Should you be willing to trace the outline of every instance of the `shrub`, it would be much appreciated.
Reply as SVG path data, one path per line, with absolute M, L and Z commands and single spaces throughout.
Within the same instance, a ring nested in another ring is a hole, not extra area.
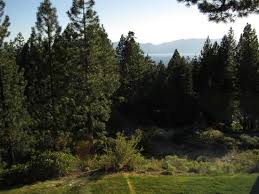
M 146 159 L 142 165 L 142 167 L 141 165 L 142 170 L 147 171 L 160 171 L 162 168 L 164 163 L 163 162 L 165 161 L 161 160 L 160 160 L 152 158 L 150 159 Z
M 227 162 L 219 161 L 211 162 L 199 161 L 191 160 L 184 158 L 180 158 L 177 156 L 167 156 L 164 160 L 163 166 L 163 170 L 167 172 L 176 173 L 174 172 L 181 173 L 186 173 L 205 174 L 218 174 L 231 173 L 234 171 L 233 164 Z
M 35 181 L 38 180 L 44 180 L 48 179 L 67 175 L 74 171 L 78 169 L 79 165 L 79 160 L 73 156 L 69 154 L 60 152 L 46 152 L 39 155 L 33 157 L 32 160 L 29 165 L 31 176 L 35 177 Z
M 229 149 L 236 149 L 238 145 L 237 146 L 237 142 L 234 138 L 230 137 L 225 137 L 222 139 L 222 143 Z
M 141 150 L 137 147 L 140 141 L 141 141 L 142 133 L 138 132 L 128 140 L 122 133 L 118 133 L 116 138 L 112 144 L 111 145 L 107 145 L 105 149 L 105 153 L 100 157 L 99 164 L 99 168 L 102 168 L 106 170 L 113 170 L 117 171 L 124 170 L 134 170 L 138 168 L 141 163 L 143 163 L 144 159 L 142 155 L 140 153 Z
M 75 148 L 76 155 L 82 160 L 86 159 L 87 157 L 90 153 L 93 147 L 93 142 L 89 141 L 81 141 L 79 142 L 78 142 Z
M 80 166 L 82 171 L 87 171 L 85 172 L 92 170 L 98 170 L 100 166 L 99 161 L 100 157 L 96 155 L 89 155 L 88 157 L 83 160 L 82 161 L 81 166 Z
M 205 142 L 209 141 L 211 143 L 215 142 L 223 138 L 224 136 L 224 135 L 221 131 L 210 128 L 209 129 L 201 133 L 200 136 L 201 140 Z
M 240 138 L 241 142 L 243 147 L 248 148 L 258 148 L 259 146 L 259 137 L 252 137 L 248 135 L 241 135 Z
M 233 121 L 228 129 L 229 131 L 234 132 L 241 132 L 243 130 L 243 126 L 238 122 L 237 121 Z
M 173 170 L 183 172 L 187 172 L 189 168 L 188 167 L 188 163 L 187 159 L 176 157 L 178 156 L 166 156 L 165 159 L 164 163 L 163 168 L 169 170 L 170 172 L 170 168 Z
M 235 172 L 242 173 L 252 173 L 257 172 L 258 174 L 259 155 L 259 151 L 257 150 L 252 150 L 254 151 L 249 151 L 243 152 L 239 154 L 238 154 L 232 158 L 229 162 L 230 163 L 231 163 L 233 167 Z
M 36 150 L 45 152 L 45 151 L 49 150 L 53 150 L 54 147 L 56 151 L 62 152 L 69 152 L 72 145 L 72 134 L 68 132 L 60 131 L 55 131 L 55 134 L 52 133 L 54 132 L 49 130 L 45 130 L 43 131 L 35 131 L 33 135 L 35 136 L 35 144 Z
M 17 164 L 19 165 L 15 165 L 8 169 L 5 169 L 0 172 L 1 177 L 0 180 L 0 185 L 1 187 L 5 187 L 17 185 L 22 184 L 26 184 L 31 182 L 29 174 L 29 168 L 28 164 Z
M 25 184 L 32 183 L 36 181 L 41 181 L 46 180 L 52 178 L 63 176 L 73 172 L 79 167 L 79 160 L 70 154 L 58 152 L 46 152 L 39 155 L 33 157 L 29 163 L 25 164 L 20 164 L 10 167 L 12 168 L 2 170 L 1 176 L 2 180 L 0 178 L 1 185 L 8 186 L 12 186 L 20 184 Z

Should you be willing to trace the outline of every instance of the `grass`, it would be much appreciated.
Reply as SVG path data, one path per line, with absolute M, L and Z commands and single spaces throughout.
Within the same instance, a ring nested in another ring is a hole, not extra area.
M 39 183 L 33 185 L 7 190 L 0 191 L 0 194 L 106 194 L 161 194 L 170 194 L 179 193 L 204 194 L 254 194 L 259 193 L 259 180 L 258 175 L 250 175 L 218 176 L 163 176 L 139 175 L 115 174 L 117 175 L 112 175 L 101 177 L 94 179 L 84 177 L 78 178 L 73 178 L 73 177 Z

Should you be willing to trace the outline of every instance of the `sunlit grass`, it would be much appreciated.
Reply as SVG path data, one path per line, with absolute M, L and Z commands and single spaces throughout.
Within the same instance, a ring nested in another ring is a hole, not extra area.
M 157 194 L 161 193 L 166 194 L 182 193 L 213 194 L 217 193 L 224 194 L 236 194 L 259 193 L 258 188 L 258 175 L 245 175 L 223 176 L 166 176 L 128 175 L 122 174 L 115 175 L 110 175 L 102 177 L 95 177 L 94 179 L 85 177 L 77 178 L 67 178 L 39 183 L 33 185 L 7 190 L 0 191 L 0 194 L 73 194 L 92 194 L 90 193 L 103 194 L 105 193 L 110 194 L 132 194 L 136 193 L 143 194 Z

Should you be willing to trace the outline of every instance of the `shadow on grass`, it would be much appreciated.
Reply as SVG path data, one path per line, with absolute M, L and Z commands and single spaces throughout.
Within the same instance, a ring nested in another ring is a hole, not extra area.
M 258 194 L 259 192 L 259 178 L 258 176 L 250 192 L 250 194 Z
M 101 179 L 106 175 L 108 175 L 104 172 L 106 171 L 101 170 L 98 170 L 94 171 L 87 173 L 87 179 L 90 181 L 96 181 Z

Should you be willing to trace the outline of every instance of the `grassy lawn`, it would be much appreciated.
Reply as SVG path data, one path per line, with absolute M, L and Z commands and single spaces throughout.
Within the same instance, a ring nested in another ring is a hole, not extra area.
M 95 180 L 91 180 L 88 178 L 66 178 L 58 180 L 50 181 L 45 182 L 4 191 L 0 191 L 0 194 L 66 194 L 92 194 L 90 193 L 103 194 L 105 193 L 110 194 L 160 194 L 158 193 L 173 194 L 187 193 L 194 194 L 250 194 L 259 194 L 259 180 L 258 175 L 246 175 L 224 176 L 168 176 L 124 175 L 111 175 L 109 176 L 101 177 Z

